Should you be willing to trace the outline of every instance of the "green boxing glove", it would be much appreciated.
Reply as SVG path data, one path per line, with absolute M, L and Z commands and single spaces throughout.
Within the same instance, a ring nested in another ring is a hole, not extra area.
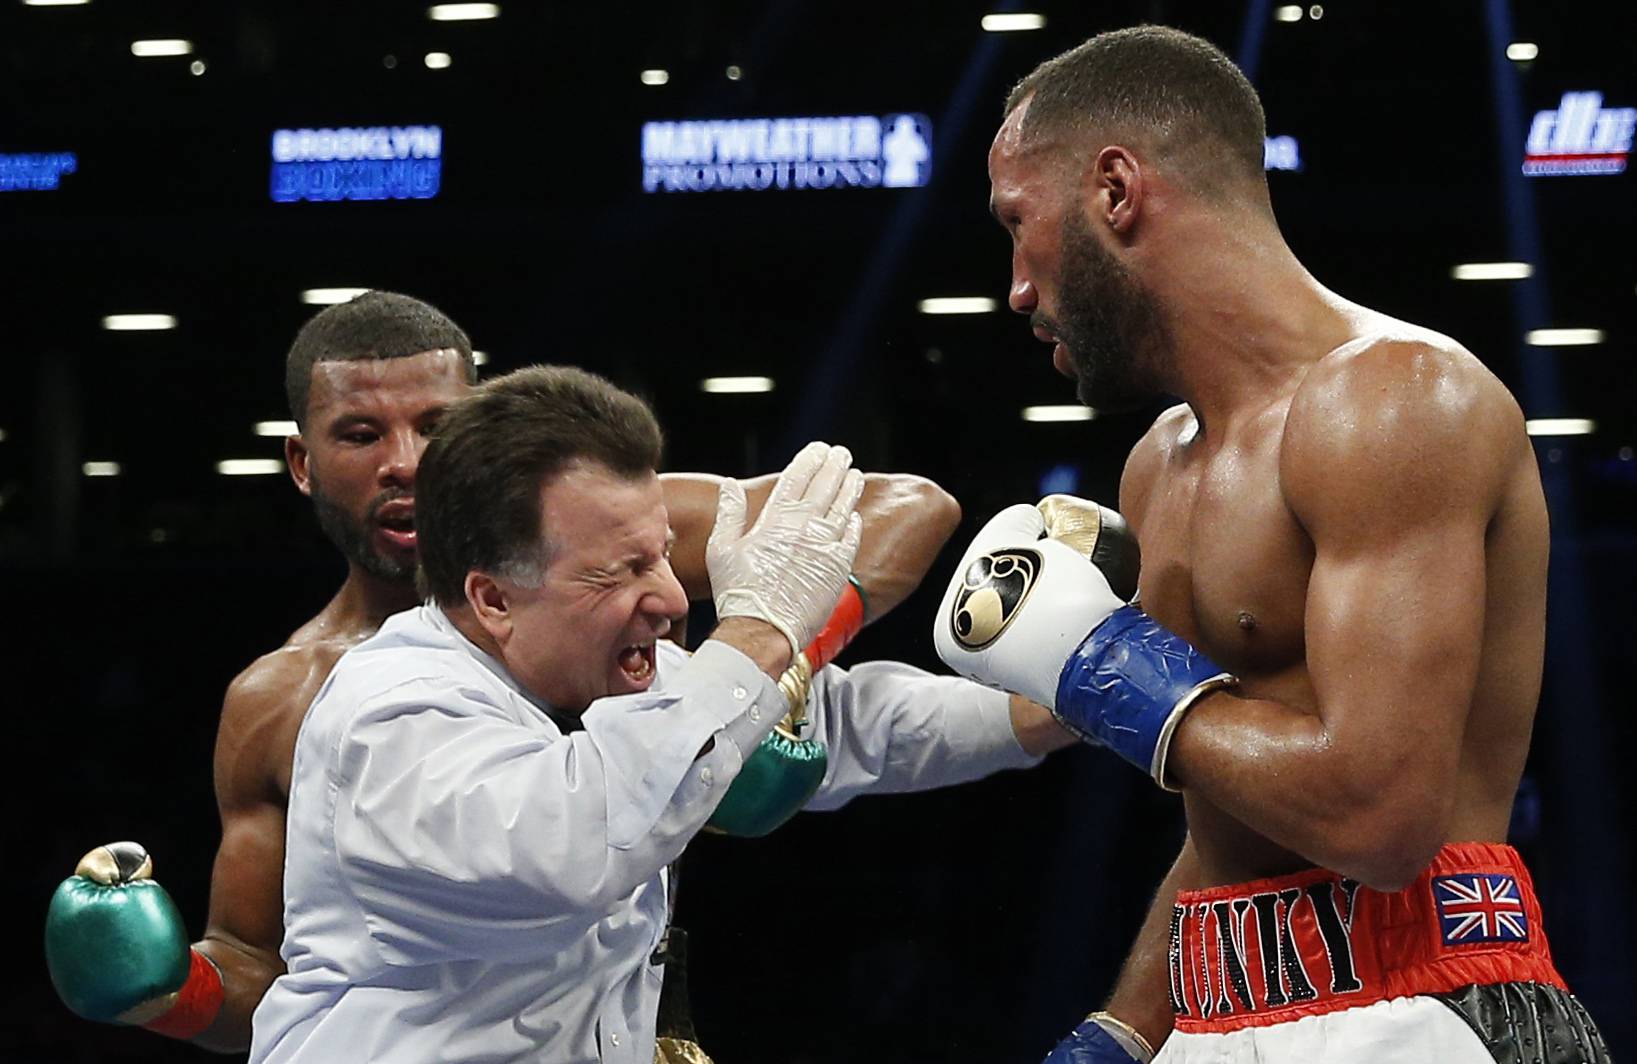
M 780 678 L 779 684 L 791 707 L 790 713 L 761 743 L 747 760 L 705 826 L 708 831 L 740 837 L 763 837 L 787 821 L 809 801 L 822 783 L 827 767 L 827 754 L 817 742 L 801 738 L 811 677 L 829 663 L 862 628 L 865 609 L 862 591 L 855 579 L 850 581 L 827 624 Z
M 222 1002 L 221 977 L 212 963 L 190 947 L 180 913 L 166 891 L 152 879 L 152 860 L 141 845 L 119 841 L 93 850 L 81 860 L 74 875 L 63 881 L 52 896 L 45 928 L 46 959 L 52 981 L 60 998 L 74 1013 L 92 1021 L 140 1025 L 172 1037 L 191 1038 L 209 1026 Z

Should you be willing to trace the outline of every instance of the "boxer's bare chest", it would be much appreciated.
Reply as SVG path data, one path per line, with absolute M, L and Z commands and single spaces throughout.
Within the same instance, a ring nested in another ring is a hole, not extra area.
M 1220 441 L 1202 439 L 1192 418 L 1181 421 L 1163 450 L 1138 514 L 1128 515 L 1136 525 L 1143 555 L 1139 594 L 1144 609 L 1240 677 L 1246 688 L 1299 705 L 1313 705 L 1305 668 L 1304 615 L 1307 584 L 1313 561 L 1312 544 L 1287 506 L 1279 481 L 1279 458 L 1286 402 L 1225 433 Z

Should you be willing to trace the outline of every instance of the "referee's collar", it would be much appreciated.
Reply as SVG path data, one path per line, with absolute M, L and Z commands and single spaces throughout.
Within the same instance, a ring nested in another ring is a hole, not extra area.
M 520 684 L 502 662 L 470 640 L 435 601 L 428 599 L 421 607 L 431 625 L 454 640 L 489 670 L 505 685 L 547 716 L 564 734 L 585 730 L 585 726 L 579 716 L 558 710 Z

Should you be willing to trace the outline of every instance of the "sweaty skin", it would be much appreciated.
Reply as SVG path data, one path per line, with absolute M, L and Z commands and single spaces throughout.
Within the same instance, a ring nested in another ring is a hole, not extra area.
M 206 934 L 197 947 L 222 968 L 225 1000 L 217 1019 L 195 1042 L 208 1048 L 231 1052 L 248 1046 L 251 1015 L 271 982 L 285 971 L 278 952 L 282 941 L 282 879 L 286 810 L 296 736 L 307 708 L 342 653 L 373 634 L 388 615 L 416 604 L 413 588 L 384 585 L 350 565 L 348 578 L 335 598 L 281 648 L 257 660 L 231 684 L 224 703 L 215 757 L 215 781 L 224 836 L 214 865 Z M 961 517 L 956 501 L 930 481 L 915 477 L 871 474 L 858 508 L 866 523 L 856 569 L 871 599 L 871 620 L 890 610 L 917 585 Z M 715 517 L 718 477 L 671 473 L 662 478 L 671 525 L 677 536 L 671 563 L 690 598 L 710 596 L 703 546 Z M 1019 737 L 1032 749 L 1031 743 L 1059 745 L 1054 735 L 1038 736 L 1043 723 L 1031 708 L 1013 710 L 1024 721 Z M 767 477 L 746 484 L 752 519 L 765 500 L 775 478 Z
M 1448 338 L 1355 305 L 1322 288 L 1278 236 L 1261 175 L 1225 197 L 1202 197 L 1141 142 L 1101 148 L 1076 180 L 1064 181 L 1060 155 L 1021 134 L 1027 99 L 1007 117 L 990 153 L 993 211 L 1013 237 L 1012 309 L 1050 323 L 1061 311 L 1064 212 L 1082 211 L 1085 232 L 1132 277 L 1162 327 L 1163 339 L 1124 337 L 1142 383 L 1186 401 L 1162 414 L 1133 450 L 1122 477 L 1119 506 L 1141 543 L 1140 606 L 1242 680 L 1238 690 L 1207 695 L 1183 718 L 1170 749 L 1169 780 L 1183 789 L 1190 835 L 1158 894 L 1108 1007 L 1158 1046 L 1171 1028 L 1166 957 L 1171 906 L 1177 891 L 1276 876 L 1319 864 L 1388 892 L 1408 885 L 1446 841 L 1503 841 L 1529 741 L 1543 665 L 1548 520 L 1536 462 L 1517 403 L 1479 360 Z M 1061 343 L 1052 356 L 1060 371 L 1075 372 Z

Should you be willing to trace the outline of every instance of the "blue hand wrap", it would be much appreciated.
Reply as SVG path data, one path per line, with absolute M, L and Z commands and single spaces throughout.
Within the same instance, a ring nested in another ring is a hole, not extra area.
M 1139 1059 L 1120 1046 L 1111 1034 L 1093 1018 L 1088 1018 L 1056 1046 L 1042 1064 L 1134 1064 Z
M 1101 743 L 1163 784 L 1163 753 L 1179 713 L 1203 692 L 1235 683 L 1233 678 L 1182 638 L 1164 628 L 1135 606 L 1118 608 L 1085 638 L 1068 660 L 1060 674 L 1053 713 L 1060 723 L 1086 740 Z

